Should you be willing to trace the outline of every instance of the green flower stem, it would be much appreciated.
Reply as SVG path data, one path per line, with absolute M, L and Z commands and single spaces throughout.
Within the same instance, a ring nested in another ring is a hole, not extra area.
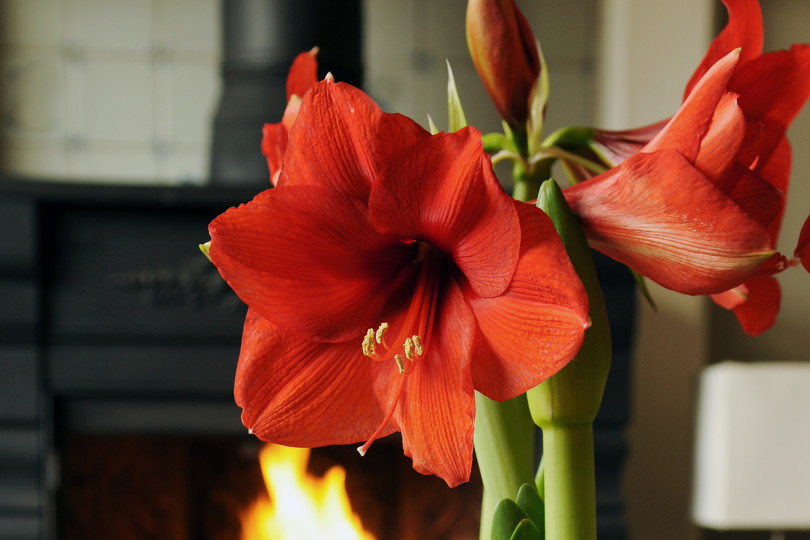
M 610 365 L 611 349 L 609 326 L 601 290 L 589 248 L 576 215 L 572 212 L 556 182 L 550 180 L 542 185 L 537 205 L 549 215 L 588 294 L 591 326 L 585 333 L 583 345 L 575 358 L 554 376 L 526 394 L 534 422 L 543 430 L 544 495 L 546 516 L 546 539 L 551 540 L 596 540 L 595 483 L 593 437 L 592 423 L 599 409 Z
M 477 460 L 484 487 L 484 496 L 482 504 L 480 538 L 489 540 L 492 518 L 496 504 L 505 498 L 515 499 L 521 484 L 533 482 L 534 452 L 534 427 L 524 395 L 502 402 L 496 402 L 476 392 L 476 414 L 474 434 L 474 443 Z
M 596 540 L 595 482 L 593 434 L 592 422 L 579 424 L 550 424 L 543 427 L 544 479 L 545 520 L 546 538 L 550 540 Z

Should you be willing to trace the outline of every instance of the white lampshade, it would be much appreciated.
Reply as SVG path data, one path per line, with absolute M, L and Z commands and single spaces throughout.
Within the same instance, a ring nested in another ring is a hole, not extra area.
M 810 529 L 810 362 L 746 363 L 724 362 L 709 366 L 701 373 L 698 395 L 695 446 L 695 468 L 692 515 L 697 525 L 717 529 L 763 529 L 767 530 Z

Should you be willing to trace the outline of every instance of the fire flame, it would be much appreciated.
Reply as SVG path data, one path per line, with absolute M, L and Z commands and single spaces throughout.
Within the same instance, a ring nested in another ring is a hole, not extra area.
M 302 540 L 331 538 L 343 540 L 374 540 L 373 536 L 364 530 L 358 516 L 353 513 L 345 489 L 346 472 L 342 467 L 334 466 L 321 478 L 310 476 L 306 470 L 310 450 L 273 445 L 267 445 L 262 448 L 259 458 L 264 480 L 269 496 L 260 496 L 242 516 L 242 540 Z

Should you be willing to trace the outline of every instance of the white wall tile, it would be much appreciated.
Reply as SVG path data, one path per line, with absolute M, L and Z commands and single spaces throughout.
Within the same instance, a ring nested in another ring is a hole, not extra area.
M 214 64 L 196 63 L 175 61 L 172 66 L 171 103 L 172 137 L 172 143 L 181 145 L 186 144 L 200 146 L 208 146 L 211 135 L 211 128 L 220 92 L 220 83 L 218 66 Z
M 67 159 L 66 150 L 61 140 L 50 137 L 15 135 L 5 135 L 2 141 L 2 149 L 7 166 L 17 174 L 29 176 L 40 176 L 57 177 L 64 176 L 67 165 Z
M 220 1 L 228 0 L 163 0 L 166 4 L 167 22 L 170 44 L 172 51 L 180 53 L 200 53 L 217 58 L 221 55 L 221 8 Z
M 152 20 L 152 0 L 75 0 L 80 24 L 80 31 L 79 40 L 82 46 L 87 49 L 125 51 L 148 51 L 152 45 L 152 34 L 151 30 Z
M 103 144 L 89 144 L 85 152 L 85 168 L 82 180 L 92 181 L 124 183 L 156 183 L 156 157 L 151 145 L 125 145 Z
M 86 121 L 86 138 L 90 141 L 112 141 L 151 144 L 153 138 L 154 114 L 153 91 L 153 72 L 151 63 L 147 60 L 120 60 L 87 58 L 84 68 L 84 102 Z
M 63 36 L 63 23 L 62 0 L 1 0 L 0 5 L 0 44 L 7 47 L 30 48 L 53 48 L 62 46 Z
M 2 128 L 4 133 L 30 133 L 54 136 L 62 135 L 64 127 L 64 114 L 61 90 L 63 84 L 64 72 L 60 56 L 56 53 L 37 53 L 19 52 L 7 54 L 0 62 L 0 72 L 2 76 L 0 83 L 0 94 L 3 98 L 2 107 Z

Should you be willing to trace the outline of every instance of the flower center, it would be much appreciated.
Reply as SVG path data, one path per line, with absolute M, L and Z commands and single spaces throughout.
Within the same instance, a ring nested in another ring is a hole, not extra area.
M 380 435 L 390 421 L 403 394 L 406 380 L 417 364 L 419 357 L 425 354 L 431 339 L 431 332 L 434 320 L 441 272 L 442 258 L 440 252 L 432 248 L 427 244 L 420 241 L 418 255 L 413 263 L 421 265 L 409 307 L 394 339 L 388 340 L 389 323 L 382 322 L 376 330 L 369 328 L 362 342 L 363 354 L 376 361 L 387 361 L 394 360 L 401 375 L 396 382 L 392 401 L 386 414 L 380 425 L 365 444 L 357 449 L 360 454 L 364 455 L 370 446 Z

